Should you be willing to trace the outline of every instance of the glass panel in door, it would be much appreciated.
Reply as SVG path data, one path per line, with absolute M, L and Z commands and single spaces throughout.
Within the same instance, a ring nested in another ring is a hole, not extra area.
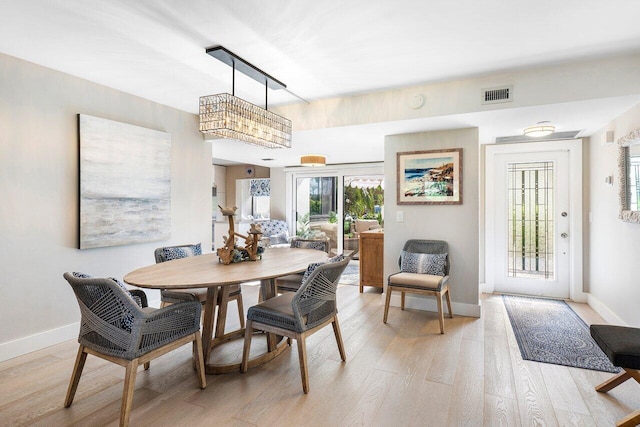
M 338 205 L 337 176 L 327 177 L 298 177 L 296 181 L 296 235 L 305 238 L 318 238 L 329 237 L 331 249 L 337 251 L 338 227 L 337 215 Z
M 358 259 L 359 243 L 358 236 L 360 232 L 382 227 L 384 220 L 384 174 L 377 175 L 362 175 L 344 176 L 344 215 L 343 219 L 344 233 L 343 247 L 346 254 L 351 254 L 354 259 Z

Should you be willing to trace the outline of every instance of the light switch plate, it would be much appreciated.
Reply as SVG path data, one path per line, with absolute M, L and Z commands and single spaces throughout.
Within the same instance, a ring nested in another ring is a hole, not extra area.
M 399 222 L 403 222 L 404 220 L 404 212 L 402 211 L 397 211 L 396 214 L 396 221 Z

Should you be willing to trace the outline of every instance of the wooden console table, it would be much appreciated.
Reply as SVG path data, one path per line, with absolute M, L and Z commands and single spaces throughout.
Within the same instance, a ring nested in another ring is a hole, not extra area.
M 384 263 L 384 233 L 383 229 L 377 229 L 359 233 L 359 252 L 359 268 L 360 278 L 359 289 L 362 294 L 364 286 L 372 286 L 382 289 L 384 281 L 383 265 Z

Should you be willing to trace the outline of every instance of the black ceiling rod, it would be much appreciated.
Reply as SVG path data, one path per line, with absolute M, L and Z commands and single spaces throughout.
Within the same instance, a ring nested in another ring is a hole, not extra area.
M 235 96 L 235 61 L 232 60 L 232 96 Z

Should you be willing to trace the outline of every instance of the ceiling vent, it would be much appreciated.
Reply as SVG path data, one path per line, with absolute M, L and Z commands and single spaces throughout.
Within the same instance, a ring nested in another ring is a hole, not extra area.
M 513 101 L 513 85 L 505 86 L 483 89 L 482 90 L 482 95 L 481 104 L 485 105 L 488 104 L 504 103 Z
M 580 129 L 576 131 L 570 131 L 556 132 L 549 135 L 545 137 L 539 138 L 530 137 L 530 136 L 521 135 L 498 137 L 497 136 L 494 143 L 511 143 L 534 142 L 541 141 L 560 140 L 575 139 L 582 132 Z

